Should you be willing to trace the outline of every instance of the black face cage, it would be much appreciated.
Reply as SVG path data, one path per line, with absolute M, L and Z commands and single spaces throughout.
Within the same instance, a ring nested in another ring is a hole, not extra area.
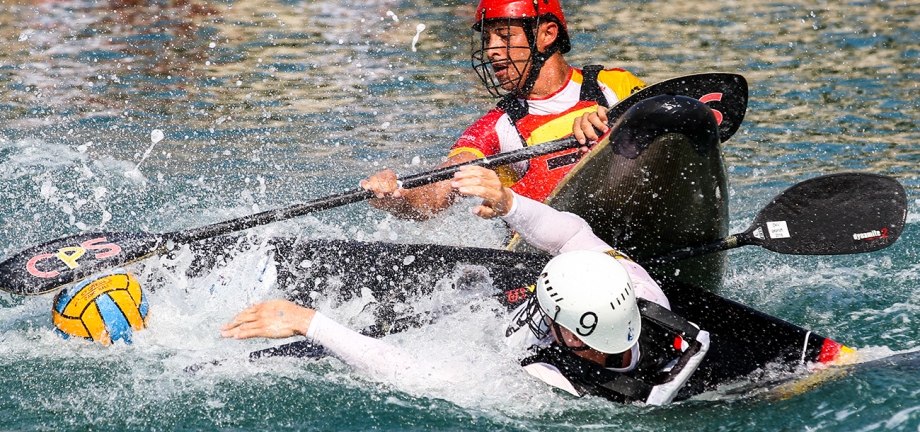
M 506 46 L 502 48 L 487 48 L 488 41 L 483 31 L 485 22 L 484 18 L 480 19 L 477 26 L 479 30 L 473 32 L 471 43 L 471 65 L 491 95 L 498 98 L 510 93 L 516 93 L 522 97 L 526 96 L 535 81 L 542 63 L 540 54 L 536 47 L 535 29 L 539 29 L 540 21 L 540 16 L 535 19 L 527 19 L 523 20 L 523 27 L 529 46 Z M 515 70 L 518 78 L 501 83 L 495 75 L 488 51 L 505 49 L 505 59 L 500 62 L 509 62 L 508 67 Z M 517 63 L 511 61 L 510 51 L 514 48 L 524 48 L 530 50 L 530 54 L 522 68 L 518 68 Z M 531 70 L 526 83 L 520 84 L 525 72 Z M 513 21 L 522 21 L 516 18 L 507 18 L 506 24 L 509 28 Z M 503 86 L 511 83 L 511 90 L 505 90 Z
M 512 323 L 507 332 L 507 336 L 526 325 L 536 338 L 540 340 L 546 339 L 551 333 L 551 329 L 548 323 L 549 318 L 540 307 L 535 295 L 531 295 L 527 300 L 524 307 L 516 314 L 512 318 Z M 557 315 L 559 310 L 557 306 Z
M 550 337 L 554 328 L 560 339 L 559 346 L 564 349 L 571 351 L 582 351 L 592 349 L 586 344 L 579 347 L 574 347 L 568 346 L 562 338 L 561 326 L 555 321 L 561 309 L 557 305 L 555 311 L 555 315 L 551 318 L 543 311 L 539 304 L 535 295 L 531 295 L 528 299 L 524 307 L 516 314 L 512 318 L 512 323 L 506 331 L 506 337 L 509 336 L 519 329 L 526 325 L 536 338 L 541 341 Z

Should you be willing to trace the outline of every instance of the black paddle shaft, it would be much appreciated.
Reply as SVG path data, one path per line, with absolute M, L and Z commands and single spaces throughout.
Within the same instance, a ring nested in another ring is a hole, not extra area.
M 24 250 L 0 263 L 0 289 L 20 295 L 34 295 L 49 292 L 62 285 L 76 281 L 96 273 L 142 259 L 146 257 L 172 249 L 176 244 L 185 244 L 270 223 L 373 198 L 373 192 L 359 188 L 354 190 L 292 206 L 263 212 L 198 228 L 162 234 L 115 232 L 79 234 L 58 239 Z M 475 165 L 492 168 L 580 146 L 574 138 L 566 138 L 543 144 L 409 176 L 401 180 L 403 188 L 408 189 L 449 179 L 464 165 Z
M 373 192 L 360 188 L 346 192 L 279 209 L 271 210 L 199 228 L 166 234 L 164 236 L 183 243 L 188 243 L 270 223 L 367 200 L 374 196 Z M 459 164 L 441 168 L 405 177 L 400 180 L 402 189 L 410 189 L 450 179 L 461 167 L 473 165 L 491 169 L 540 156 L 581 146 L 574 137 L 569 137 L 549 142 Z
M 776 196 L 755 218 L 751 227 L 742 233 L 730 236 L 713 243 L 685 249 L 663 256 L 643 261 L 641 265 L 658 265 L 718 251 L 749 245 L 756 245 L 781 254 L 817 255 L 848 254 L 870 252 L 888 247 L 897 240 L 904 228 L 907 212 L 907 196 L 902 185 L 891 177 L 866 173 L 840 173 L 813 178 L 799 183 Z

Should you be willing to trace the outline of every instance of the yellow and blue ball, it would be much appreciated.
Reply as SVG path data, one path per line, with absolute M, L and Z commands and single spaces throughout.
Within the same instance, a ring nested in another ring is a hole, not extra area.
M 140 284 L 133 275 L 123 270 L 117 270 L 110 273 L 85 280 L 58 293 L 54 300 L 52 320 L 57 332 L 65 338 L 77 337 L 95 341 L 107 345 L 120 340 L 130 344 L 133 332 L 146 328 L 149 309 L 147 298 Z

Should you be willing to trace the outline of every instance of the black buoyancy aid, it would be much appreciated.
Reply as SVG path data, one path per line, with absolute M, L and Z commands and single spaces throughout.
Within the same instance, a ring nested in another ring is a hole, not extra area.
M 609 107 L 608 102 L 600 87 L 598 80 L 598 76 L 605 66 L 597 65 L 588 65 L 583 67 L 582 71 L 583 79 L 580 94 L 580 101 L 593 101 L 604 107 Z M 498 102 L 497 107 L 507 113 L 512 124 L 517 128 L 517 122 L 525 117 L 529 112 L 529 108 L 525 99 L 522 105 L 514 92 L 506 95 Z
M 556 367 L 580 393 L 601 396 L 613 401 L 624 403 L 636 401 L 658 405 L 671 402 L 699 364 L 708 349 L 709 341 L 708 334 L 682 317 L 655 303 L 639 298 L 638 302 L 642 321 L 642 331 L 639 338 L 640 356 L 637 366 L 629 372 L 616 372 L 596 363 L 582 358 L 555 343 L 547 347 L 537 347 L 532 350 L 536 353 L 520 362 L 522 366 L 537 363 L 545 363 Z M 681 349 L 681 338 L 686 344 L 685 349 Z

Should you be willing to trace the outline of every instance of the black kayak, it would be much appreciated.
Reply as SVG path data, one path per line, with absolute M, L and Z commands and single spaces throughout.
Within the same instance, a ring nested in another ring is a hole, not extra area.
M 491 285 L 496 301 L 510 310 L 527 299 L 538 274 L 551 257 L 545 254 L 516 252 L 484 248 L 457 247 L 425 244 L 402 244 L 340 240 L 305 240 L 293 238 L 272 238 L 271 242 L 278 273 L 278 283 L 294 302 L 309 306 L 317 295 L 331 296 L 344 302 L 369 290 L 376 300 L 377 323 L 361 330 L 364 335 L 380 337 L 416 326 L 423 326 L 451 311 L 405 311 L 414 298 L 431 294 L 438 280 L 453 280 L 457 290 Z M 673 310 L 710 333 L 711 341 L 710 350 L 682 393 L 684 397 L 715 389 L 722 384 L 740 379 L 766 367 L 793 370 L 806 363 L 832 363 L 850 349 L 834 341 L 803 328 L 692 285 L 672 281 L 661 284 Z M 251 353 L 251 359 L 274 356 L 316 357 L 324 355 L 323 349 L 302 341 Z M 212 246 L 200 245 L 196 267 L 213 269 L 228 248 L 226 243 L 214 242 Z M 247 248 L 248 239 L 241 237 L 235 239 L 233 249 Z M 396 304 L 401 313 L 393 312 Z

